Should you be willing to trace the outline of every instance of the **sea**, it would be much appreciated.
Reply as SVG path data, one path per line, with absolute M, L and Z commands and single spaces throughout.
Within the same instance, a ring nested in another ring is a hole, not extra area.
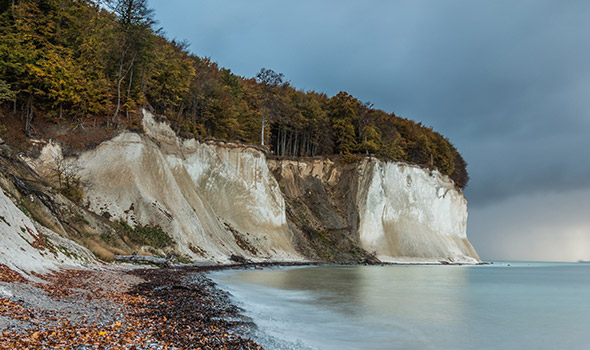
M 438 265 L 321 266 L 256 270 L 228 270 L 213 273 L 209 275 L 221 288 L 229 292 L 233 300 L 255 324 L 246 334 L 267 349 L 442 349 L 446 350 L 469 349 L 575 349 L 590 350 L 590 263 L 495 262 L 488 265 L 460 266 Z

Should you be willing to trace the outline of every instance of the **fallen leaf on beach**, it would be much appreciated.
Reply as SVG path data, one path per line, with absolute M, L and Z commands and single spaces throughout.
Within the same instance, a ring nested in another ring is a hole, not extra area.
M 194 271 L 176 271 L 147 269 L 130 273 L 117 271 L 65 271 L 37 277 L 44 279 L 47 283 L 25 282 L 32 287 L 42 290 L 49 298 L 72 305 L 79 302 L 90 308 L 62 310 L 43 310 L 37 305 L 16 302 L 6 298 L 0 298 L 0 316 L 17 320 L 26 324 L 25 328 L 0 329 L 0 349 L 194 349 L 199 342 L 202 349 L 261 349 L 255 342 L 229 333 L 234 324 L 223 320 L 227 313 L 227 306 L 219 297 L 212 296 L 215 292 L 210 281 L 204 277 L 187 288 L 184 277 L 195 275 Z M 97 315 L 107 318 L 93 323 L 87 320 L 96 320 Z M 141 277 L 148 277 L 150 282 L 139 283 Z M 181 286 L 181 288 L 165 288 L 171 286 Z M 133 283 L 125 282 L 134 279 Z

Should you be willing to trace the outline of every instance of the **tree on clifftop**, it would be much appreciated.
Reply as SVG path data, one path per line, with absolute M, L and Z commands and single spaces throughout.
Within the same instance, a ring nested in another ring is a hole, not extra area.
M 154 13 L 153 9 L 150 9 L 147 4 L 147 0 L 106 0 L 105 2 L 110 9 L 116 14 L 120 22 L 124 27 L 139 26 L 149 26 L 154 23 L 152 18 Z
M 334 130 L 334 137 L 337 151 L 346 154 L 356 151 L 357 146 L 355 125 L 359 118 L 359 113 L 363 105 L 356 98 L 345 92 L 341 91 L 330 99 L 328 106 L 329 116 L 332 121 Z
M 271 115 L 273 111 L 273 105 L 275 101 L 275 96 L 277 93 L 277 88 L 281 87 L 284 83 L 283 81 L 284 75 L 281 73 L 277 73 L 270 69 L 262 68 L 258 74 L 257 73 L 256 80 L 263 86 L 264 94 L 264 101 L 262 117 L 261 136 L 261 145 L 264 145 L 265 135 L 265 125 L 268 119 L 269 120 Z
M 125 79 L 128 79 L 127 106 L 133 103 L 130 99 L 131 89 L 133 85 L 133 77 L 136 64 L 144 59 L 150 43 L 151 26 L 155 23 L 153 19 L 154 10 L 148 7 L 147 0 L 106 0 L 106 4 L 116 15 L 120 26 L 118 33 L 120 38 L 118 41 L 119 60 L 117 76 L 117 102 L 116 109 L 113 116 L 113 122 L 118 122 L 119 114 L 121 109 L 122 89 L 122 84 Z

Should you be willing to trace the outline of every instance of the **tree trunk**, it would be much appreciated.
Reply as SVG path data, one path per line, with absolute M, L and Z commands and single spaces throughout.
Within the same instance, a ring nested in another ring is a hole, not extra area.
M 114 114 L 112 120 L 115 124 L 118 120 L 118 114 L 120 110 L 121 94 L 122 73 L 123 69 L 123 56 L 120 63 L 120 64 L 118 76 L 117 91 L 117 106 Z
M 286 144 L 285 154 L 290 156 L 289 151 L 291 148 L 292 141 L 293 137 L 293 134 L 291 133 L 289 133 L 289 138 Z
M 146 76 L 146 65 L 144 64 L 142 71 L 141 87 L 140 89 L 142 96 L 143 99 L 142 104 L 144 108 L 145 106 L 145 94 Z
M 281 133 L 281 129 L 279 126 L 277 133 L 275 141 L 275 155 L 280 156 L 280 148 L 279 150 L 280 141 L 279 143 Z
M 33 116 L 32 96 L 30 94 L 28 101 L 26 110 L 25 127 L 25 133 L 27 137 L 31 137 L 31 127 Z
M 176 114 L 176 118 L 179 122 L 182 115 L 185 108 L 184 106 L 184 102 L 181 102 L 181 103 L 178 110 Z
M 261 145 L 264 146 L 264 142 L 265 136 L 264 132 L 265 128 L 265 124 L 267 115 L 270 110 L 269 101 L 269 96 L 267 91 L 265 95 L 263 107 L 262 123 L 261 132 Z
M 134 69 L 132 67 L 130 74 L 129 84 L 128 87 L 126 99 L 127 102 L 126 113 L 127 120 L 129 120 L 129 113 L 128 109 L 130 96 L 130 93 L 132 85 Z
M 120 111 L 121 103 L 121 85 L 126 76 L 133 67 L 135 56 L 131 61 L 125 73 L 123 73 L 123 70 L 125 62 L 125 58 L 128 48 L 127 46 L 123 51 L 121 57 L 119 68 L 117 84 L 117 107 L 112 119 L 114 123 L 118 124 L 119 118 L 118 120 L 118 115 Z
M 265 124 L 265 112 L 262 117 L 261 135 L 261 145 L 264 146 Z
M 289 144 L 287 132 L 286 131 L 284 136 L 283 151 L 283 155 L 288 155 L 288 152 Z

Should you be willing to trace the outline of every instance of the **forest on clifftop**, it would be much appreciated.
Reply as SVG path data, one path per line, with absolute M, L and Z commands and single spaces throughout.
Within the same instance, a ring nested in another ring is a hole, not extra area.
M 464 188 L 469 180 L 464 159 L 448 139 L 431 128 L 373 107 L 343 91 L 331 97 L 319 92 L 298 90 L 289 83 L 281 73 L 262 68 L 255 78 L 240 77 L 206 57 L 199 57 L 189 51 L 187 43 L 167 39 L 162 29 L 156 29 L 152 11 L 145 0 L 0 0 L 0 135 L 21 133 L 28 138 L 42 136 L 35 126 L 41 123 L 80 125 L 92 124 L 108 130 L 139 127 L 140 108 L 147 108 L 166 120 L 182 137 L 209 138 L 263 145 L 274 155 L 300 157 L 341 155 L 341 160 L 355 162 L 363 154 L 372 154 L 383 159 L 403 161 L 438 170 L 453 179 L 458 187 Z M 10 118 L 19 122 L 18 127 L 6 122 Z

